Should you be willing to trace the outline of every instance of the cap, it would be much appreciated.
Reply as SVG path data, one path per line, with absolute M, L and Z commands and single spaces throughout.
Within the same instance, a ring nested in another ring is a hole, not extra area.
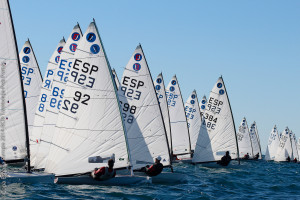
M 161 157 L 159 155 L 156 159 L 160 161 L 161 161 Z

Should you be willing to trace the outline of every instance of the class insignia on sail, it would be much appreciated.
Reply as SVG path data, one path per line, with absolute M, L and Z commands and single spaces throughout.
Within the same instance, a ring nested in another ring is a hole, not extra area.
M 270 160 L 274 160 L 275 158 L 275 156 L 277 152 L 277 150 L 279 146 L 280 141 L 278 131 L 276 125 L 275 125 L 273 129 L 271 131 L 268 142 L 265 158 L 265 160 L 270 161 Z

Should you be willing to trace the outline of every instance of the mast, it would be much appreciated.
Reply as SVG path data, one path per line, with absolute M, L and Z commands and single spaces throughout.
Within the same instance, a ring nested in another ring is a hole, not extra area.
M 234 126 L 233 125 L 234 129 L 236 142 L 237 151 L 237 155 L 238 163 L 240 164 L 239 150 L 237 138 L 236 129 L 234 120 L 232 110 L 230 103 L 230 101 L 228 97 L 228 91 L 227 91 L 222 75 L 221 78 L 225 89 L 226 91 L 226 96 L 228 100 L 229 105 L 231 113 L 232 119 Z
M 43 79 L 40 68 L 35 55 L 34 51 L 30 42 L 29 38 L 28 37 L 28 42 L 30 46 L 35 60 L 38 68 L 39 72 L 42 82 L 43 82 Z
M 157 96 L 156 91 L 155 91 L 156 99 L 155 97 L 159 110 L 163 125 L 165 135 L 167 143 L 168 150 L 170 161 L 170 165 L 172 169 L 172 158 L 170 152 L 168 140 L 167 133 L 166 131 L 164 122 L 162 113 L 161 108 L 159 104 L 159 102 Z M 155 88 L 151 73 L 150 68 L 148 67 L 150 77 L 153 88 L 155 90 Z M 139 45 L 143 54 L 145 55 L 144 53 L 142 47 L 140 43 Z M 145 61 L 147 66 L 149 66 L 147 62 L 146 57 L 147 56 L 144 56 Z M 173 173 L 173 170 L 172 171 Z
M 166 99 L 167 112 L 169 124 L 170 134 L 170 141 L 167 142 L 170 142 L 171 150 L 170 148 L 171 161 L 173 158 L 173 152 L 172 137 L 171 127 L 170 118 L 168 105 L 167 98 L 164 99 Z M 162 82 L 164 86 L 164 90 L 165 90 L 165 86 L 163 76 L 161 72 L 160 74 L 162 78 Z M 165 96 L 166 97 L 166 93 L 164 94 Z
M 191 147 L 191 143 L 189 129 L 187 123 L 186 113 L 185 115 L 186 127 L 188 132 L 189 144 L 189 149 L 190 153 L 189 153 L 191 156 L 192 157 Z M 178 81 L 177 76 L 176 78 L 176 74 L 175 76 L 178 86 L 181 97 L 182 97 L 182 95 Z M 185 110 L 184 107 L 185 103 L 184 105 L 183 98 L 181 98 L 183 107 L 183 110 Z
M 25 144 L 26 142 L 27 156 L 27 164 L 28 164 L 27 168 L 27 172 L 30 173 L 30 167 L 31 169 L 30 162 L 30 154 L 29 143 L 29 139 L 28 124 L 27 117 L 26 112 L 27 114 L 26 107 L 24 92 L 24 87 L 23 87 L 21 71 L 19 56 L 17 54 L 16 56 L 17 58 L 18 68 L 20 84 L 21 87 L 23 100 L 22 99 L 23 105 L 24 116 L 25 126 L 25 135 L 26 139 Z M 7 0 L 7 3 L 9 11 L 11 21 L 12 25 L 12 27 L 14 38 L 15 46 L 16 50 L 16 54 L 19 52 L 18 50 L 14 25 L 11 12 L 9 1 Z
M 112 81 L 114 86 L 115 94 L 117 102 L 119 109 L 119 113 L 121 118 L 122 126 L 124 131 L 124 135 L 126 143 L 128 158 L 130 166 L 131 174 L 132 176 L 133 174 L 132 163 L 130 151 L 127 135 L 127 131 L 125 126 L 122 114 L 120 109 L 121 107 L 118 94 L 117 93 L 118 90 L 116 86 L 115 79 L 114 81 L 113 76 L 110 64 L 106 54 L 102 40 L 99 33 L 98 28 L 96 24 L 95 20 L 93 17 L 93 21 L 95 25 L 96 30 L 99 36 L 99 40 L 101 44 L 105 57 L 107 62 L 110 74 L 110 77 Z

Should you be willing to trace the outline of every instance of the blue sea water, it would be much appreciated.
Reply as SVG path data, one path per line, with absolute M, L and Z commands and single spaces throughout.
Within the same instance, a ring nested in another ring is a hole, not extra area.
M 200 165 L 182 164 L 174 164 L 174 170 L 179 173 L 185 174 L 188 182 L 181 184 L 148 184 L 117 187 L 95 186 L 81 185 L 77 186 L 50 184 L 34 184 L 30 185 L 18 184 L 12 184 L 7 187 L 7 193 L 4 199 L 99 199 L 300 199 L 300 165 L 295 163 L 282 163 L 259 161 L 245 161 L 238 165 L 228 168 L 208 168 Z

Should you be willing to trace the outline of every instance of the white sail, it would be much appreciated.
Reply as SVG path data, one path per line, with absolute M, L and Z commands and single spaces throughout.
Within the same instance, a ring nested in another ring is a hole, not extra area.
M 261 145 L 260 140 L 258 129 L 255 120 L 254 122 L 255 126 L 255 130 L 257 141 L 258 139 L 258 143 L 259 153 L 260 151 L 259 156 L 260 154 L 259 159 L 262 159 Z
M 267 148 L 269 153 L 269 157 L 265 156 L 265 160 L 274 160 L 277 153 L 277 151 L 279 147 L 280 141 L 278 131 L 276 125 L 275 125 L 273 129 L 271 131 L 268 142 Z
M 292 146 L 290 136 L 290 132 L 288 128 L 288 127 L 282 132 L 281 136 L 279 146 L 277 150 L 277 152 L 274 160 L 279 162 L 283 161 L 287 161 L 286 160 L 289 155 L 290 159 L 292 156 Z
M 201 121 L 201 117 L 198 99 L 195 89 L 189 97 L 185 104 L 185 108 L 186 116 L 188 124 L 189 131 L 191 144 L 191 150 L 194 151 L 200 130 L 202 119 Z
M 34 118 L 33 128 L 32 129 L 32 133 L 30 137 L 30 147 L 31 161 L 31 165 L 34 166 L 36 165 L 36 159 L 38 147 L 41 141 L 40 140 L 41 134 L 43 127 L 44 117 L 45 119 L 46 104 L 49 103 L 50 96 L 50 92 L 52 85 L 54 74 L 58 66 L 58 63 L 60 59 L 61 52 L 65 44 L 65 40 L 63 38 L 58 44 L 51 57 L 49 60 L 44 78 L 40 91 L 39 99 L 38 100 Z
M 0 0 L 0 80 L 0 121 L 0 147 L 1 149 L 0 156 L 7 161 L 13 161 L 23 159 L 27 156 L 28 136 L 28 132 L 25 102 L 21 74 L 20 65 L 14 28 L 9 5 L 8 0 Z M 27 60 L 27 56 L 21 59 Z
M 204 113 L 199 135 L 198 137 L 192 162 L 195 163 L 208 162 L 221 160 L 221 159 L 225 154 L 228 150 L 232 159 L 238 158 L 238 147 L 236 133 L 230 104 L 225 86 L 222 77 L 220 77 L 210 93 L 210 97 L 208 98 L 206 108 Z
M 264 159 L 268 161 L 271 160 L 269 149 L 269 147 L 267 144 L 267 149 L 266 150 Z
M 254 122 L 250 127 L 250 136 L 252 145 L 253 153 L 253 157 L 255 157 L 258 153 L 259 155 L 258 159 L 261 159 L 261 153 L 259 140 L 257 136 L 258 136 L 256 123 Z
M 116 159 L 114 168 L 128 167 L 130 162 L 122 119 L 115 86 L 113 82 L 113 77 L 96 24 L 92 22 L 83 36 L 77 48 L 65 91 L 54 134 L 45 169 L 48 172 L 54 173 L 58 176 L 90 172 L 96 167 L 107 166 L 107 159 L 112 158 Z
M 292 155 L 291 160 L 297 159 L 298 162 L 299 160 L 299 158 L 297 146 L 297 142 L 295 134 L 291 131 L 290 135 L 291 139 L 292 149 Z
M 157 96 L 162 113 L 163 119 L 164 119 L 164 123 L 168 139 L 168 142 L 170 151 L 172 151 L 172 139 L 171 132 L 170 119 L 168 106 L 167 102 L 167 98 L 166 94 L 164 81 L 162 73 L 160 73 L 157 77 L 154 83 L 157 95 Z
M 115 69 L 112 69 L 112 72 L 115 84 L 116 84 L 117 89 L 119 89 L 120 85 L 120 83 L 116 72 Z
M 152 164 L 157 156 L 161 156 L 163 165 L 168 166 L 171 162 L 166 133 L 161 111 L 159 105 L 154 86 L 150 71 L 147 64 L 141 45 L 138 45 L 128 63 L 124 71 L 119 92 L 119 97 L 122 108 L 122 113 L 126 127 L 127 133 L 133 168 L 134 169 L 139 169 L 147 165 Z
M 207 100 L 205 95 L 204 95 L 201 101 L 200 103 L 199 101 L 200 112 L 201 118 L 201 120 L 205 111 Z
M 252 142 L 251 140 L 249 131 L 246 119 L 244 117 L 239 127 L 239 129 L 237 135 L 238 142 L 239 148 L 239 152 L 240 158 L 242 158 L 248 153 L 250 158 L 252 158 L 254 156 L 253 153 Z
M 298 157 L 300 154 L 300 138 L 297 143 L 297 145 Z M 299 156 L 299 158 L 300 158 L 300 157 Z M 298 159 L 298 161 L 299 161 L 299 160 Z
M 172 133 L 172 139 L 173 155 L 187 155 L 191 154 L 191 147 L 189 131 L 188 129 L 186 115 L 185 116 L 184 106 L 180 89 L 178 81 L 176 77 L 177 76 L 173 76 L 169 84 L 166 88 L 166 92 L 169 111 L 170 121 Z
M 36 161 L 36 168 L 44 168 L 46 163 L 46 159 L 49 152 L 49 150 L 58 117 L 58 113 L 62 105 L 62 99 L 64 95 L 65 88 L 68 78 L 72 64 L 74 60 L 73 58 L 77 47 L 82 37 L 82 33 L 78 23 L 73 29 L 68 38 L 65 45 L 65 48 L 63 48 L 61 53 L 57 68 L 54 73 L 53 79 L 52 86 L 50 90 L 49 99 L 45 106 L 45 116 L 44 120 L 43 127 L 40 139 L 41 141 L 39 145 L 38 150 Z
M 26 41 L 22 48 L 22 49 L 19 54 L 23 84 L 24 89 L 24 93 L 26 105 L 26 108 L 28 124 L 29 137 L 31 136 L 32 128 L 33 126 L 35 113 L 39 98 L 42 82 L 42 77 L 33 49 L 29 40 L 27 41 Z

